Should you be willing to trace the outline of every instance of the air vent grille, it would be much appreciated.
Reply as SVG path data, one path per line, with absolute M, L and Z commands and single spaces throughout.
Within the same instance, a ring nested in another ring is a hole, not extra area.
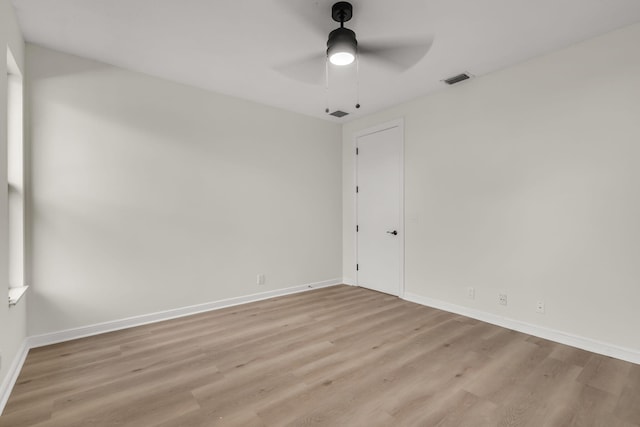
M 339 110 L 337 110 L 329 114 L 331 115 L 340 118 L 345 116 L 349 114 L 349 113 Z
M 455 76 L 453 76 L 444 80 L 443 80 L 446 84 L 451 85 L 461 82 L 470 78 L 471 76 L 470 74 L 466 73 L 462 73 Z

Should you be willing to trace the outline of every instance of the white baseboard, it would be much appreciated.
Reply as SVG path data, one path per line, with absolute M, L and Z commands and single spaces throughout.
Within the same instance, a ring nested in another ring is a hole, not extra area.
M 342 279 L 333 279 L 324 281 L 269 291 L 211 302 L 159 312 L 112 321 L 40 335 L 31 336 L 27 338 L 28 348 L 34 348 L 85 337 L 152 323 L 219 309 L 280 296 L 286 295 L 342 284 Z
M 520 332 L 596 353 L 612 357 L 640 365 L 640 351 L 634 350 L 560 331 L 516 320 L 486 312 L 434 299 L 411 293 L 405 292 L 403 299 L 419 304 L 472 318 Z
M 8 400 L 27 356 L 29 348 L 25 339 L 14 359 L 4 379 L 0 385 L 0 415 L 1 415 Z
M 133 327 L 186 316 L 280 296 L 298 293 L 342 284 L 342 278 L 338 278 L 329 280 L 237 297 L 201 304 L 138 316 L 50 333 L 27 337 L 15 358 L 4 380 L 0 386 L 0 414 L 2 414 L 28 353 L 29 349 L 95 335 Z

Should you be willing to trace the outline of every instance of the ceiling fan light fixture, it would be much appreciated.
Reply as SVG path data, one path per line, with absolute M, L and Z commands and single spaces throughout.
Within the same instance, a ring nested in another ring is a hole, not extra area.
M 329 58 L 330 62 L 335 65 L 342 66 L 351 64 L 355 60 L 355 56 L 350 52 L 343 51 L 339 51 L 332 54 Z
M 327 55 L 331 63 L 340 66 L 350 65 L 355 59 L 357 52 L 357 42 L 355 33 L 352 30 L 342 27 L 332 31 L 327 42 Z

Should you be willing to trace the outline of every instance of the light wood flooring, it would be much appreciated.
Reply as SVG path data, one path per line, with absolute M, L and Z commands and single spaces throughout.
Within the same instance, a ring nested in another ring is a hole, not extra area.
M 147 427 L 244 426 L 473 426 L 581 426 L 624 427 L 640 426 L 640 366 L 590 353 L 357 287 L 337 286 L 258 302 L 31 350 L 0 422 L 0 426 L 76 427 L 123 426 Z

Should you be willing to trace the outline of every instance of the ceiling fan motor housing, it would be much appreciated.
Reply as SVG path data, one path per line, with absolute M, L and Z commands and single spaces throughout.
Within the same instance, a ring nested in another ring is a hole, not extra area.
M 351 30 L 341 27 L 331 32 L 327 44 L 327 56 L 332 64 L 342 66 L 351 64 L 354 60 L 357 53 L 357 42 L 355 33 Z
M 357 48 L 357 43 L 356 36 L 355 32 L 347 28 L 342 27 L 334 30 L 330 32 L 327 44 L 327 54 L 330 55 L 332 50 L 336 48 L 340 48 L 349 47 L 355 52 Z

